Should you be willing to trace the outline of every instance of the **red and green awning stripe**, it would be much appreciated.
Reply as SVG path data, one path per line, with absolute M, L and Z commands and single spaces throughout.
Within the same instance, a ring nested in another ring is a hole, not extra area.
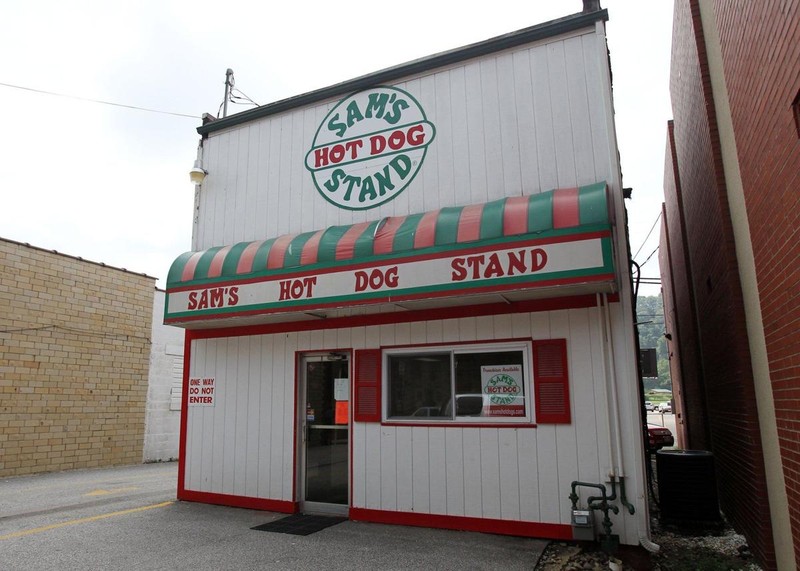
M 583 187 L 559 189 L 534 195 L 505 198 L 483 204 L 444 208 L 435 211 L 329 228 L 300 234 L 285 235 L 263 241 L 247 242 L 183 254 L 174 261 L 168 274 L 168 287 L 176 287 L 200 280 L 219 278 L 240 278 L 253 273 L 294 269 L 305 266 L 417 252 L 427 248 L 473 244 L 477 242 L 513 236 L 572 233 L 588 231 L 590 227 L 609 226 L 606 184 L 601 182 Z

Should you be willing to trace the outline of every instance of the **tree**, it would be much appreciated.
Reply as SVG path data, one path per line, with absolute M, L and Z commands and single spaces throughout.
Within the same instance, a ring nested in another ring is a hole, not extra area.
M 645 378 L 645 389 L 657 388 L 668 389 L 672 388 L 669 370 L 669 358 L 665 337 L 664 339 L 665 325 L 662 297 L 658 296 L 637 296 L 636 318 L 639 334 L 639 340 L 640 348 L 656 348 L 658 372 L 658 379 Z

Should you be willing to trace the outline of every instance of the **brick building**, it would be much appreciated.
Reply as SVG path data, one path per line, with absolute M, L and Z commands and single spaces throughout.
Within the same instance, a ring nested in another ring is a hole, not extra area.
M 674 123 L 669 125 L 661 258 L 667 319 L 678 412 L 684 424 L 678 435 L 687 448 L 710 449 L 715 455 L 721 509 L 737 530 L 744 534 L 761 563 L 768 569 L 794 569 L 800 561 L 800 460 L 798 443 L 800 378 L 800 247 L 797 242 L 800 190 L 800 1 L 733 3 L 719 1 L 677 0 L 675 4 L 671 80 Z
M 154 278 L 0 238 L 0 477 L 60 470 L 137 463 L 142 462 L 150 348 Z

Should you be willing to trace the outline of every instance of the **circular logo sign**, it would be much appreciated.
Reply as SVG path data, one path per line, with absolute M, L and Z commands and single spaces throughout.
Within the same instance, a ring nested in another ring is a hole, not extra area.
M 305 166 L 311 173 L 316 188 L 325 199 L 342 208 L 353 210 L 364 210 L 376 207 L 394 199 L 411 183 L 423 163 L 428 146 L 435 138 L 435 129 L 416 100 L 408 93 L 395 87 L 381 86 L 356 93 L 340 101 L 326 116 L 317 131 L 310 150 L 305 157 Z
M 498 405 L 507 405 L 513 403 L 517 397 L 521 395 L 521 391 L 516 381 L 512 376 L 500 373 L 490 378 L 486 384 L 485 388 L 485 392 L 490 395 L 490 403 Z

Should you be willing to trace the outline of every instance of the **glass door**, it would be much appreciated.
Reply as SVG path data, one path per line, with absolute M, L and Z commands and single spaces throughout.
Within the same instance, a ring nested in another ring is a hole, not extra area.
M 302 393 L 300 421 L 301 425 L 303 467 L 301 471 L 302 511 L 309 512 L 347 514 L 349 503 L 349 402 L 350 387 L 348 355 L 344 353 L 331 353 L 322 355 L 305 355 L 301 361 Z

